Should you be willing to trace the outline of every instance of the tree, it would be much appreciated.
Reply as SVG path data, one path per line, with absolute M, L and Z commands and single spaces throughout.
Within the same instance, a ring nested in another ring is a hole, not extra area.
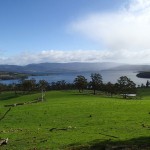
M 39 90 L 46 90 L 49 85 L 49 83 L 47 81 L 43 80 L 39 80 L 38 85 Z
M 136 93 L 136 84 L 128 78 L 125 76 L 121 76 L 119 79 L 117 84 L 119 93 L 122 94 L 123 94 L 124 98 L 126 98 L 127 94 L 131 94 Z
M 38 83 L 38 86 L 41 92 L 42 96 L 41 95 L 42 102 L 43 100 L 45 95 L 45 91 L 46 89 L 49 85 L 49 83 L 48 82 L 44 80 L 40 80 Z
M 146 83 L 146 87 L 147 89 L 150 85 L 150 83 L 148 79 Z
M 1 92 L 6 90 L 7 87 L 8 86 L 1 83 L 0 84 L 0 95 L 1 93 Z
M 113 83 L 109 82 L 108 83 L 104 85 L 104 91 L 108 93 L 106 94 L 110 94 L 111 98 L 113 94 L 117 94 L 116 90 L 117 92 L 116 88 L 117 88 L 116 84 L 111 84 Z
M 103 81 L 102 83 L 102 78 L 101 74 L 97 73 L 93 73 L 95 74 L 91 74 L 91 78 L 92 82 L 91 80 L 90 85 L 91 86 L 94 92 L 94 96 L 96 94 L 96 90 L 99 90 L 101 88 Z
M 22 84 L 22 87 L 23 91 L 27 91 L 30 92 L 34 90 L 36 86 L 36 80 L 34 79 L 30 79 L 32 80 L 23 80 L 21 86 Z
M 57 81 L 55 85 L 56 85 L 56 89 L 60 90 L 64 90 L 66 87 L 66 81 L 64 80 L 59 80 L 61 81 Z
M 79 92 L 81 92 L 82 91 L 83 93 L 83 89 L 87 87 L 87 80 L 84 76 L 80 75 L 76 77 L 74 81 L 75 86 L 78 88 Z

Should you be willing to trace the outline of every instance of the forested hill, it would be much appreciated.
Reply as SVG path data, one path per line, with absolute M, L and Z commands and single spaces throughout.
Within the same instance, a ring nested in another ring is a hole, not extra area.
M 150 71 L 150 65 L 127 65 L 116 63 L 109 62 L 97 63 L 81 63 L 77 62 L 75 63 L 46 63 L 34 64 L 30 64 L 25 66 L 11 65 L 0 65 L 0 71 L 12 72 L 27 73 L 31 74 L 53 73 L 59 73 L 84 72 L 96 72 L 104 70 L 118 71 L 131 71 L 135 72 L 144 71 Z
M 35 74 L 38 73 L 60 73 L 77 72 L 92 72 L 99 71 L 107 69 L 110 69 L 121 65 L 117 63 L 41 63 L 39 64 L 30 64 L 25 66 L 9 65 L 0 65 L 0 71 L 14 72 L 27 73 Z
M 141 72 L 137 74 L 137 77 L 142 78 L 150 78 L 150 72 Z
M 1 72 L 0 70 L 0 80 L 6 80 L 19 79 L 24 79 L 28 77 L 30 75 L 28 74 L 19 73 L 11 72 Z
M 150 71 L 150 65 L 122 65 L 115 67 L 109 70 L 118 71 L 118 70 L 121 71 L 129 71 L 140 72 L 144 72 L 142 71 L 146 72 Z

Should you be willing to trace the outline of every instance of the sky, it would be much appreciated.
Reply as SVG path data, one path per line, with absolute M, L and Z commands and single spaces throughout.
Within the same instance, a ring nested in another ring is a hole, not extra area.
M 73 62 L 112 62 L 134 64 L 150 64 L 150 0 L 0 0 L 0 64 L 25 65 L 33 63 L 54 62 L 62 63 Z

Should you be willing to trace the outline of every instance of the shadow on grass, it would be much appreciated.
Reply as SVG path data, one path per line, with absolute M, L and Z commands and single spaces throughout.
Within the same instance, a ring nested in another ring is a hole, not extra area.
M 89 96 L 93 96 L 93 97 L 95 96 L 99 96 L 100 97 L 113 99 L 118 100 L 142 100 L 142 97 L 140 96 L 135 97 L 131 98 L 133 97 L 125 98 L 118 94 L 119 95 L 114 95 L 116 94 L 112 95 L 112 96 L 107 94 L 103 92 L 98 92 L 95 94 L 92 93 L 94 92 L 77 92 L 79 93 L 75 93 L 71 95 L 79 96 L 84 95 Z
M 140 137 L 138 138 L 134 138 L 129 140 L 123 141 L 114 141 L 116 142 L 109 140 L 103 141 L 99 140 L 95 140 L 90 142 L 83 145 L 78 143 L 75 143 L 67 146 L 66 150 L 150 150 L 150 137 Z
M 134 100 L 132 99 L 125 99 L 121 96 L 119 95 L 115 95 L 111 96 L 101 92 L 100 94 L 100 92 L 95 94 L 92 93 L 94 92 L 83 92 L 79 93 L 74 93 L 71 95 L 78 96 L 87 96 L 100 97 L 113 99 L 117 99 L 121 100 L 119 99 L 124 100 Z
M 14 98 L 16 98 L 22 96 L 21 94 L 9 93 L 2 93 L 0 96 L 0 101 L 7 100 Z
M 76 93 L 71 95 L 76 95 L 74 96 L 78 95 L 76 96 L 81 95 L 93 95 L 93 93 Z
M 80 92 L 76 91 L 78 92 L 71 94 L 74 95 L 89 95 L 98 96 L 102 96 L 107 95 L 103 92 L 99 92 L 101 91 L 96 92 L 96 94 L 94 94 L 92 90 L 87 91 L 89 90 L 86 91 L 86 90 L 82 92 Z

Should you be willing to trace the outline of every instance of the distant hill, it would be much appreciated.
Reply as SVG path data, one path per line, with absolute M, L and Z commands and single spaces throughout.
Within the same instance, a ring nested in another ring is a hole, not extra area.
M 150 65 L 122 65 L 115 67 L 108 70 L 119 71 L 130 71 L 137 72 L 146 71 L 150 71 Z
M 80 72 L 96 72 L 104 70 L 121 71 L 131 71 L 135 72 L 146 71 L 150 71 L 150 65 L 128 65 L 116 63 L 109 62 L 97 63 L 83 63 L 78 62 L 74 63 L 48 63 L 30 64 L 25 66 L 13 65 L 0 65 L 0 71 L 12 72 L 25 73 L 33 74 L 58 73 L 63 73 Z
M 108 69 L 110 69 L 121 65 L 122 64 L 106 62 L 102 63 L 81 63 L 77 62 L 75 63 L 46 63 L 34 64 L 30 64 L 25 66 L 11 65 L 0 65 L 0 71 L 14 72 L 25 73 L 35 74 L 49 73 L 60 73 L 77 72 L 94 72 L 103 70 Z

